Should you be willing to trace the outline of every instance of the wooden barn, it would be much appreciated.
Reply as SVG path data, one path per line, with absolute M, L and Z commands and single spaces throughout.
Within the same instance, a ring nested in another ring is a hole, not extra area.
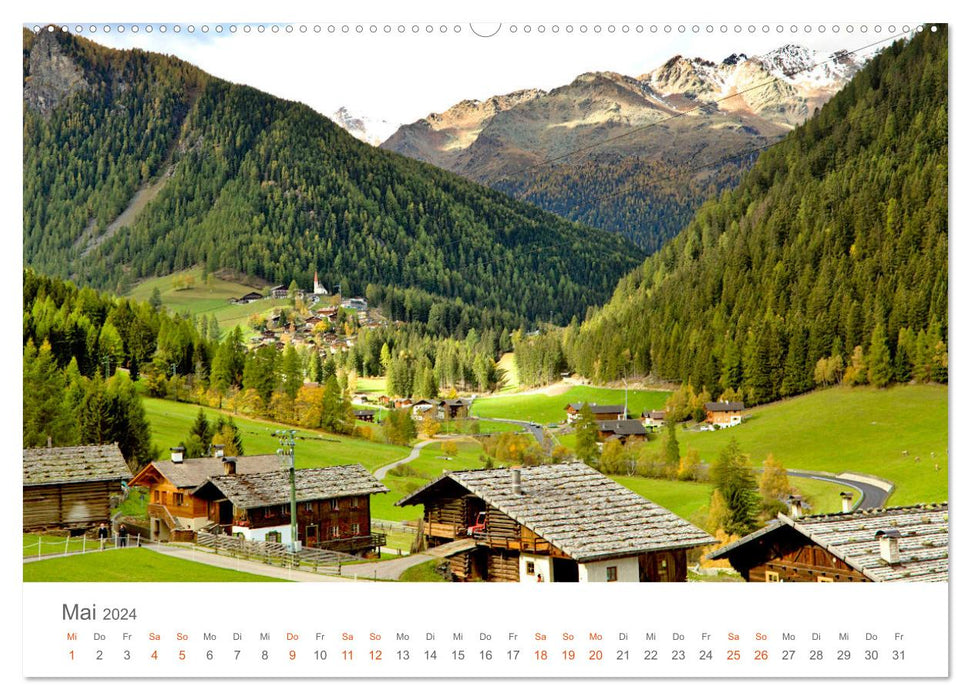
M 600 421 L 613 420 L 625 420 L 627 416 L 624 405 L 599 405 L 592 402 L 589 407 L 593 415 L 594 420 Z M 580 412 L 585 404 L 582 402 L 577 403 L 570 403 L 565 407 L 567 423 L 574 423 L 579 417 Z
M 396 503 L 401 506 L 424 504 L 423 528 L 428 544 L 448 559 L 455 580 L 542 582 L 612 582 L 685 581 L 687 576 L 687 551 L 715 541 L 708 533 L 624 487 L 581 462 L 561 464 L 448 472 Z
M 783 514 L 763 528 L 710 554 L 709 558 L 717 559 L 726 558 L 747 582 L 795 582 L 948 581 L 948 504 L 930 504 L 793 518 Z
M 146 466 L 131 479 L 130 485 L 144 487 L 149 490 L 149 502 L 146 510 L 150 520 L 150 533 L 153 540 L 164 541 L 193 539 L 195 531 L 209 525 L 208 504 L 193 496 L 193 490 L 212 476 L 234 472 L 242 474 L 252 474 L 283 469 L 276 454 L 229 457 L 209 457 L 184 459 L 181 450 L 173 449 L 170 461 L 158 460 Z
M 384 534 L 370 532 L 370 495 L 390 491 L 360 464 L 327 467 L 299 469 L 295 472 L 298 540 L 305 546 L 358 554 L 362 554 L 386 543 Z M 225 533 L 261 541 L 290 543 L 290 517 L 291 487 L 288 470 L 248 474 L 234 473 L 211 477 L 193 491 L 193 498 L 206 505 L 209 520 L 219 525 Z
M 110 520 L 110 497 L 122 491 L 122 482 L 131 478 L 131 473 L 117 444 L 23 449 L 23 530 L 50 528 L 86 529 Z

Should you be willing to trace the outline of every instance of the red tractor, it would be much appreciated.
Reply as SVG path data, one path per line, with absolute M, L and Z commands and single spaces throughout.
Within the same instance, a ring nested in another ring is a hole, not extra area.
M 467 528 L 467 532 L 468 536 L 472 537 L 485 532 L 486 522 L 486 516 L 485 512 L 480 512 L 476 517 L 475 524 Z

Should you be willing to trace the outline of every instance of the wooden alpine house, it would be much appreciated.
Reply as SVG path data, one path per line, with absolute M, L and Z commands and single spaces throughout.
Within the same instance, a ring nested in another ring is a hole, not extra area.
M 708 555 L 712 559 L 726 558 L 745 580 L 751 582 L 825 582 L 948 581 L 948 507 L 946 503 L 866 510 L 849 513 L 826 514 L 796 518 L 781 514 L 765 527 Z
M 23 530 L 58 528 L 76 530 L 88 529 L 110 519 L 110 500 L 112 495 L 121 493 L 123 481 L 131 478 L 131 473 L 117 444 L 23 449 Z
M 710 535 L 665 509 L 645 499 L 579 461 L 561 464 L 448 472 L 398 502 L 397 506 L 424 505 L 423 529 L 428 544 L 449 561 L 453 579 L 461 581 L 558 582 L 614 582 L 683 581 L 687 578 L 687 550 L 715 542 Z
M 146 466 L 132 478 L 130 485 L 147 488 L 149 495 L 147 512 L 150 522 L 150 539 L 158 541 L 192 541 L 197 530 L 207 527 L 210 523 L 207 503 L 193 496 L 193 491 L 210 477 L 228 473 L 253 474 L 281 469 L 280 458 L 275 454 L 223 457 L 220 446 L 216 446 L 215 456 L 185 459 L 183 448 L 172 448 L 170 461 L 158 460 Z
M 385 544 L 386 535 L 370 532 L 370 495 L 390 491 L 360 464 L 336 466 L 299 469 L 295 472 L 297 539 L 303 546 L 355 554 L 365 554 Z M 211 477 L 192 492 L 193 498 L 207 505 L 208 519 L 224 533 L 252 540 L 289 544 L 291 540 L 291 484 L 288 470 L 279 470 L 251 474 L 231 473 Z

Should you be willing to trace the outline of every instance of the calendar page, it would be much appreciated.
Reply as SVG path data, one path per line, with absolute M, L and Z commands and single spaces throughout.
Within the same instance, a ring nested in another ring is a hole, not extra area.
M 891 679 L 943 680 L 951 676 L 949 457 L 950 326 L 949 25 L 918 6 L 785 20 L 767 9 L 653 17 L 647 6 L 565 7 L 547 15 L 516 7 L 474 13 L 465 8 L 288 8 L 263 4 L 246 10 L 158 6 L 148 20 L 123 7 L 115 15 L 75 5 L 20 18 L 22 162 L 21 328 L 22 425 L 22 679 L 74 679 L 82 692 L 163 690 L 147 679 L 206 680 L 246 694 L 249 679 L 348 681 L 449 679 L 472 691 L 485 679 L 572 679 L 603 682 L 773 681 L 764 691 L 816 695 L 822 688 L 796 679 L 870 679 L 891 693 L 915 688 Z

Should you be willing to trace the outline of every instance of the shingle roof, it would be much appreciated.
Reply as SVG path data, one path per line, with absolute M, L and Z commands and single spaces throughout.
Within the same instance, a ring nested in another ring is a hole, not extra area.
M 597 421 L 598 430 L 605 432 L 611 432 L 617 435 L 646 435 L 646 429 L 639 420 L 619 420 Z
M 299 469 L 295 471 L 296 501 L 302 502 L 349 496 L 389 492 L 387 488 L 360 464 L 351 464 L 326 467 Z M 245 509 L 286 504 L 290 502 L 290 483 L 288 471 L 278 470 L 264 473 L 214 476 L 194 490 L 193 494 L 214 487 L 238 508 Z
M 710 553 L 709 558 L 725 558 L 732 552 L 749 545 L 769 533 L 782 527 L 791 527 L 874 581 L 948 581 L 948 507 L 945 503 L 865 510 L 849 513 L 815 515 L 796 519 L 780 514 L 777 520 L 744 538 Z M 899 530 L 901 536 L 898 540 L 901 562 L 896 565 L 887 564 L 881 557 L 877 531 Z
M 654 420 L 665 420 L 666 414 L 665 410 L 652 410 L 650 411 L 645 411 L 642 413 L 642 417 L 647 418 Z
M 743 402 L 708 402 L 704 404 L 705 411 L 741 411 L 745 409 L 745 406 Z
M 422 493 L 443 480 L 450 479 L 542 537 L 577 561 L 590 561 L 674 548 L 687 548 L 714 543 L 714 539 L 707 533 L 678 516 L 631 491 L 583 463 L 572 463 L 521 467 L 522 495 L 513 493 L 511 469 L 491 469 L 448 472 L 400 501 L 396 505 L 409 505 L 423 502 Z
M 201 484 L 210 477 L 224 474 L 225 468 L 221 458 L 211 457 L 185 459 L 180 464 L 167 460 L 158 460 L 138 473 L 133 481 L 139 481 L 143 473 L 153 467 L 177 488 L 193 488 Z M 279 457 L 275 454 L 266 454 L 262 455 L 238 456 L 231 458 L 236 460 L 236 472 L 243 474 L 251 474 L 282 469 Z
M 123 457 L 117 444 L 26 449 L 23 450 L 23 482 L 24 486 L 66 483 L 74 483 L 130 479 L 132 474 Z

